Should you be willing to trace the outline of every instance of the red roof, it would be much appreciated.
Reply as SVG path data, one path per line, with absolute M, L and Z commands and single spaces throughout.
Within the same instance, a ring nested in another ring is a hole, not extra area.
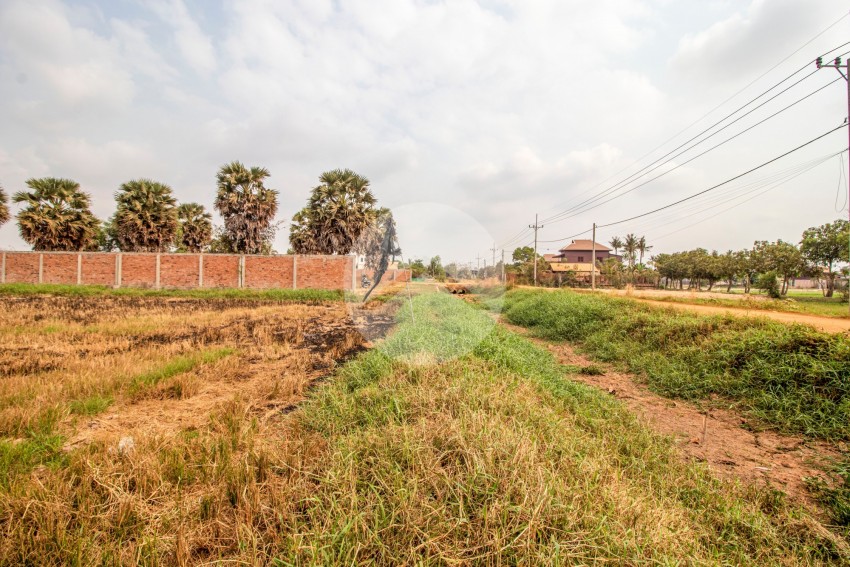
M 572 243 L 560 249 L 561 252 L 568 251 L 592 251 L 593 247 L 593 243 L 591 239 L 573 240 Z M 595 247 L 597 251 L 610 251 L 610 248 L 597 242 Z

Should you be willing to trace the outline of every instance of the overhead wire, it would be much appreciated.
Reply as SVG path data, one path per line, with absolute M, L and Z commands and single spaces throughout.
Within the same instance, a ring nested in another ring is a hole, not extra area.
M 845 123 L 822 134 L 802 144 L 759 165 L 741 173 L 727 180 L 694 194 L 669 204 L 647 212 L 624 219 L 602 225 L 598 225 L 597 228 L 603 228 L 619 224 L 647 216 L 672 207 L 714 190 L 730 183 L 781 159 L 843 128 L 848 127 Z

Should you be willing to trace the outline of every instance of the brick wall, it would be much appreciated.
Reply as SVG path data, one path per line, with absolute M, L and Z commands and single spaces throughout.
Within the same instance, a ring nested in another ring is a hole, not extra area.
M 349 256 L 255 256 L 251 255 L 187 254 L 39 252 L 2 252 L 0 264 L 0 283 L 21 283 L 92 284 L 112 286 L 182 288 L 212 287 L 352 289 L 353 258 Z
M 388 269 L 383 276 L 381 282 L 381 286 L 385 283 L 400 282 L 405 282 L 410 281 L 411 272 L 407 269 Z M 374 270 L 370 269 L 357 269 L 357 286 L 360 287 L 363 275 L 365 274 L 370 281 L 373 282 L 374 274 Z

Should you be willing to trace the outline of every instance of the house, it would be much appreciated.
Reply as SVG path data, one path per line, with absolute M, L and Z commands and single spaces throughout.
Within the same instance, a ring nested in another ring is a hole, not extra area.
M 579 240 L 572 240 L 572 242 L 559 250 L 558 254 L 544 256 L 554 273 L 574 272 L 578 278 L 590 279 L 594 244 L 592 240 Z M 595 245 L 596 259 L 599 264 L 603 263 L 610 258 L 621 260 L 621 256 L 611 253 L 611 248 L 597 242 Z M 599 274 L 598 267 L 595 273 Z

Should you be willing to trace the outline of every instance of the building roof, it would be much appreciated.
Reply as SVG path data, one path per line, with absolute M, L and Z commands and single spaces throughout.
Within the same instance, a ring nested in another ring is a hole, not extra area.
M 568 245 L 560 249 L 561 252 L 568 251 L 592 251 L 593 245 L 593 241 L 589 239 L 582 239 L 578 240 L 574 240 Z M 596 251 L 610 251 L 610 248 L 597 242 L 596 245 Z
M 558 259 L 560 255 L 556 254 L 544 254 L 543 257 L 545 261 L 550 262 L 554 261 Z

